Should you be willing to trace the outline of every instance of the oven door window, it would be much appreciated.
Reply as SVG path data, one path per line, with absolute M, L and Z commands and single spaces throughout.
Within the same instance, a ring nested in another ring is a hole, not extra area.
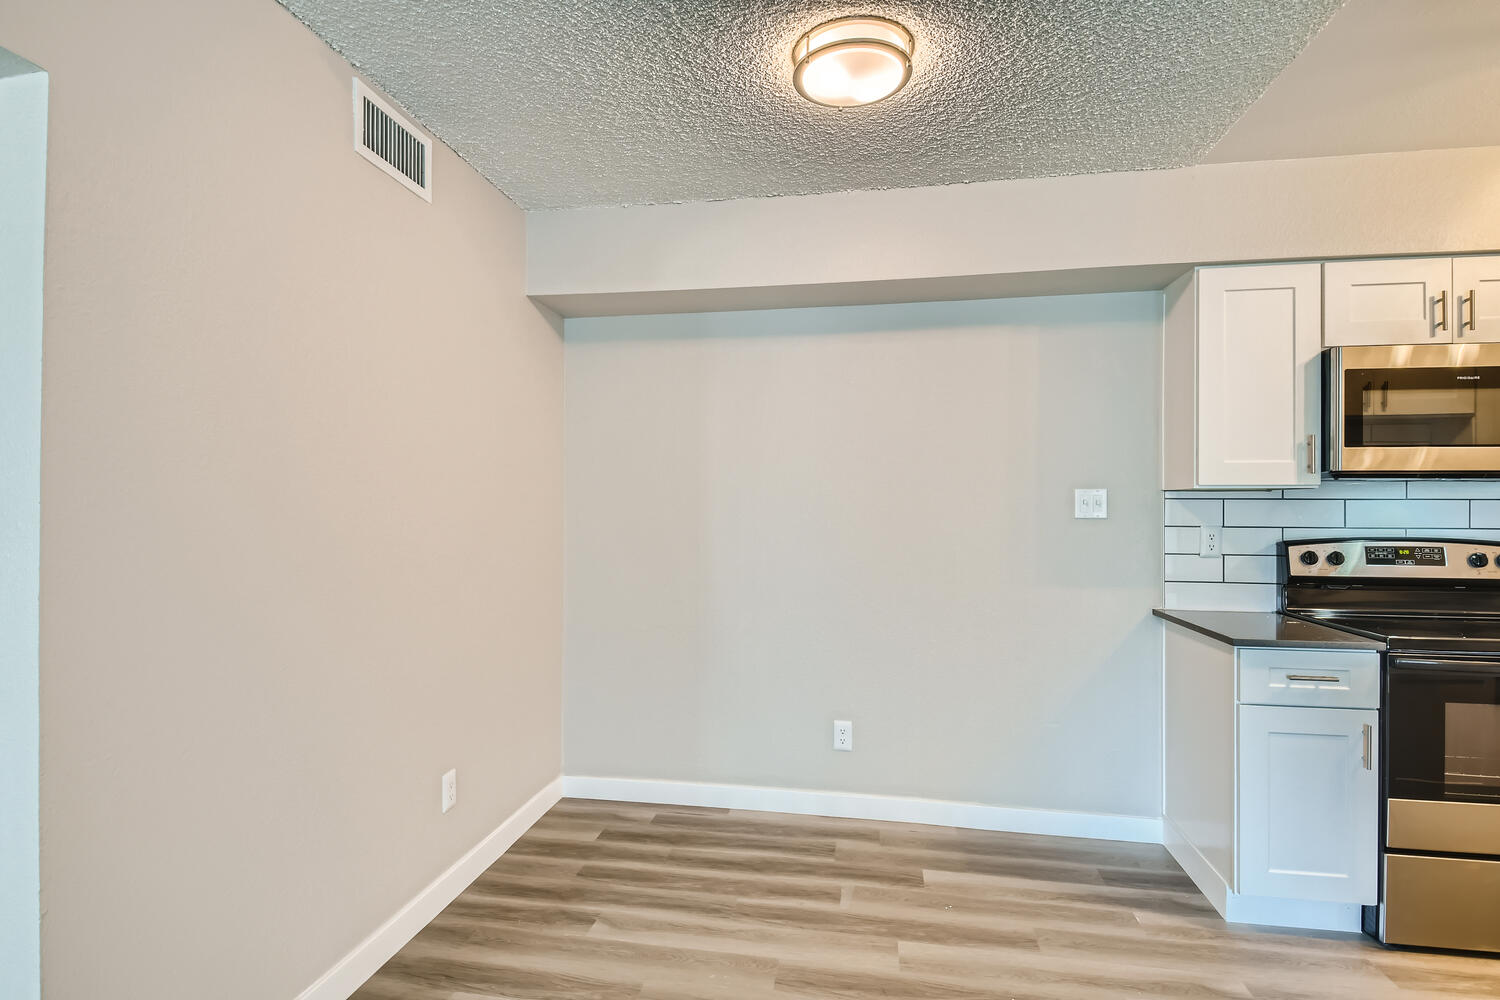
M 1411 367 L 1407 368 L 1350 368 L 1343 371 L 1345 447 L 1436 447 L 1451 448 L 1500 446 L 1500 367 Z
M 1387 764 L 1391 798 L 1464 802 L 1500 802 L 1500 663 L 1392 657 L 1387 674 Z

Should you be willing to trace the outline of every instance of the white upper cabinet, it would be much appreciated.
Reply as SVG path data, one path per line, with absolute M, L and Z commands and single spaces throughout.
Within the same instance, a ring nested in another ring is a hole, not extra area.
M 1325 346 L 1392 345 L 1461 342 L 1500 342 L 1500 256 L 1467 257 L 1415 258 L 1328 262 L 1324 266 L 1324 342 Z
M 1453 297 L 1456 307 L 1454 322 L 1454 342 L 1500 342 L 1500 256 L 1474 256 L 1453 258 Z
M 1168 289 L 1168 310 L 1164 333 L 1164 489 L 1314 487 L 1319 481 L 1321 269 L 1318 263 L 1202 267 Z
M 1452 341 L 1455 313 L 1450 287 L 1452 280 L 1452 258 L 1410 258 L 1330 262 L 1324 265 L 1324 345 L 1331 346 L 1414 344 Z

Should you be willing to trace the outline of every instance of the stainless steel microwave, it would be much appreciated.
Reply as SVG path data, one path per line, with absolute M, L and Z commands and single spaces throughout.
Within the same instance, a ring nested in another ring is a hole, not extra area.
M 1455 476 L 1500 475 L 1500 344 L 1472 343 L 1345 347 L 1324 351 L 1324 403 L 1327 467 L 1333 476 Z

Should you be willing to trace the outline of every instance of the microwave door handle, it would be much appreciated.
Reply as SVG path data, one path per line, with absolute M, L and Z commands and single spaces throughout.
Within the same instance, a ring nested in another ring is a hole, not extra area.
M 1390 386 L 1389 379 L 1382 384 L 1381 391 L 1381 409 L 1383 413 L 1388 410 L 1388 399 Z

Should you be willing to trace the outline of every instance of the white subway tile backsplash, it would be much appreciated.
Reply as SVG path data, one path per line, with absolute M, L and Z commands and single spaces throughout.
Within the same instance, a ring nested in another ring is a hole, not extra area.
M 1357 498 L 1380 499 L 1401 499 L 1408 496 L 1406 482 L 1399 480 L 1331 480 L 1321 483 L 1317 488 L 1285 490 L 1283 494 L 1286 499 L 1344 499 Z
M 1351 528 L 1417 525 L 1452 528 L 1469 526 L 1469 502 L 1462 500 L 1351 500 L 1347 502 L 1346 525 Z
M 1228 555 L 1224 557 L 1224 581 L 1231 583 L 1277 583 L 1277 558 L 1273 556 Z
M 1224 580 L 1224 561 L 1221 557 L 1201 558 L 1197 555 L 1167 554 L 1165 558 L 1165 581 L 1179 581 L 1220 582 Z
M 1165 526 L 1180 526 L 1223 525 L 1223 510 L 1225 501 L 1213 499 L 1166 499 L 1165 504 Z
M 1407 497 L 1413 499 L 1500 499 L 1500 480 L 1472 481 L 1428 480 L 1414 480 L 1407 483 Z
M 1201 545 L 1201 527 L 1169 526 L 1165 528 L 1165 543 L 1164 552 L 1169 554 L 1178 553 L 1191 553 L 1195 555 L 1199 552 Z
M 1275 555 L 1277 543 L 1282 540 L 1282 528 L 1257 528 L 1224 528 L 1222 534 L 1222 551 L 1227 555 Z
M 1258 526 L 1262 527 L 1285 526 L 1307 527 L 1324 526 L 1344 526 L 1344 500 L 1298 500 L 1284 499 L 1249 501 L 1232 500 L 1224 501 L 1225 526 Z
M 1476 499 L 1470 503 L 1470 517 L 1469 526 L 1476 528 L 1500 528 L 1500 500 Z
M 1500 542 L 1500 480 L 1374 480 L 1328 482 L 1312 490 L 1165 493 L 1164 498 L 1164 574 L 1166 607 L 1177 609 L 1275 611 L 1278 598 L 1276 548 L 1279 540 L 1346 537 L 1464 539 Z M 1221 525 L 1222 558 L 1198 559 L 1200 525 Z
M 1401 538 L 1406 536 L 1406 532 L 1399 528 L 1325 528 L 1288 528 L 1283 530 L 1283 536 L 1288 541 L 1295 541 L 1307 539 L 1379 538 Z
M 1405 530 L 1406 538 L 1417 539 L 1444 540 L 1468 540 L 1494 542 L 1500 541 L 1500 530 L 1490 530 L 1470 528 L 1464 529 L 1418 529 L 1414 528 Z
M 1165 586 L 1165 607 L 1182 610 L 1227 611 L 1274 611 L 1278 610 L 1279 588 L 1274 584 L 1167 582 Z

